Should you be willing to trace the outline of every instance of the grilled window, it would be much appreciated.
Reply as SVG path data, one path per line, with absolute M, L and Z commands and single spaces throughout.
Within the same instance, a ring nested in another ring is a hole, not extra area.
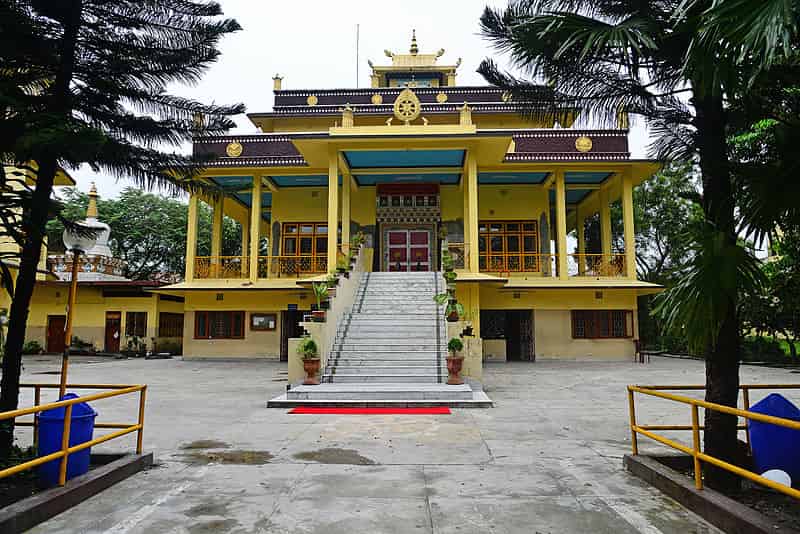
M 577 339 L 598 339 L 629 338 L 633 337 L 633 315 L 631 310 L 573 310 L 571 314 L 572 320 L 572 338 Z
M 195 313 L 195 338 L 216 339 L 242 339 L 244 336 L 244 311 L 199 311 Z

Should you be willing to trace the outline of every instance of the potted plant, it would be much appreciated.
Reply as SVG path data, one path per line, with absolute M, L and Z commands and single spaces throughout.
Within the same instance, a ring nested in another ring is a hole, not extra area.
M 303 337 L 297 348 L 297 352 L 303 360 L 303 366 L 307 376 L 303 383 L 305 385 L 318 385 L 319 381 L 317 375 L 320 369 L 320 359 L 317 354 L 318 350 L 316 342 L 310 337 Z
M 331 273 L 330 273 L 326 279 L 327 286 L 329 290 L 329 291 L 334 288 L 338 286 L 339 283 L 339 279 L 337 275 L 333 272 Z
M 328 292 L 328 288 L 326 283 L 318 282 L 320 283 L 313 283 L 312 288 L 316 301 L 316 310 L 311 311 L 315 322 L 325 322 L 326 311 L 323 308 L 323 301 L 327 306 Z
M 450 296 L 453 297 L 455 296 L 455 281 L 458 275 L 453 271 L 445 271 L 443 275 L 446 282 L 447 291 Z
M 464 313 L 464 309 L 462 304 L 457 302 L 455 299 L 449 299 L 448 304 L 445 311 L 446 318 L 448 322 L 457 322 Z
M 337 255 L 337 261 L 336 268 L 337 272 L 342 275 L 346 278 L 349 278 L 349 266 L 348 259 L 342 254 Z
M 460 354 L 463 349 L 463 343 L 460 338 L 454 337 L 449 340 L 448 345 L 448 351 L 450 355 L 446 358 L 447 360 L 448 377 L 447 384 L 454 385 L 459 385 L 464 383 L 464 381 L 460 374 L 463 364 L 464 356 Z

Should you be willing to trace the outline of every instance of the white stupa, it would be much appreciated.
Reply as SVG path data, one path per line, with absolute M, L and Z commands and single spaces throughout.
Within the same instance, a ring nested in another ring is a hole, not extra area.
M 80 261 L 78 281 L 128 281 L 129 279 L 122 276 L 125 264 L 123 260 L 114 257 L 109 245 L 110 231 L 110 226 L 99 220 L 97 203 L 98 195 L 96 187 L 93 182 L 88 194 L 89 200 L 85 219 L 79 222 L 98 230 L 95 245 L 84 254 L 80 254 Z M 57 275 L 60 280 L 67 281 L 71 280 L 73 254 L 69 250 L 65 254 L 48 256 L 48 268 Z

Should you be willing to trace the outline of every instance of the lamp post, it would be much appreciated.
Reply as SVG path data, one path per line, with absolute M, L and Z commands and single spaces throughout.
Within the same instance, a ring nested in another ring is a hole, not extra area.
M 73 255 L 70 289 L 66 311 L 65 340 L 65 346 L 63 351 L 59 393 L 59 399 L 63 398 L 66 392 L 67 375 L 69 355 L 71 343 L 73 318 L 76 299 L 80 255 L 91 249 L 96 244 L 96 238 L 93 232 L 97 229 L 90 225 L 82 224 L 85 230 L 72 231 L 68 229 L 64 230 L 62 238 L 67 250 L 71 251 Z

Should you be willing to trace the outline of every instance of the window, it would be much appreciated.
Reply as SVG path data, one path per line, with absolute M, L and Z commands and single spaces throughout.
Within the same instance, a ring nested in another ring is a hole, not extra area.
M 276 329 L 277 319 L 277 315 L 273 313 L 250 313 L 250 329 L 254 331 L 273 331 Z
M 195 313 L 195 338 L 218 339 L 242 339 L 244 336 L 244 311 L 199 311 Z
M 573 310 L 571 314 L 572 320 L 572 338 L 577 339 L 595 339 L 628 338 L 633 337 L 633 315 L 631 310 Z
M 282 256 L 325 256 L 327 253 L 327 239 L 328 229 L 326 223 L 284 223 L 282 235 L 283 249 Z
M 126 312 L 126 321 L 125 332 L 126 336 L 131 337 L 135 336 L 138 337 L 146 337 L 147 312 Z
M 159 314 L 159 324 L 158 333 L 159 337 L 183 337 L 183 314 L 179 313 L 173 313 L 163 312 Z
M 481 271 L 500 272 L 541 271 L 541 259 L 539 255 L 539 238 L 537 221 L 479 221 L 479 267 Z

